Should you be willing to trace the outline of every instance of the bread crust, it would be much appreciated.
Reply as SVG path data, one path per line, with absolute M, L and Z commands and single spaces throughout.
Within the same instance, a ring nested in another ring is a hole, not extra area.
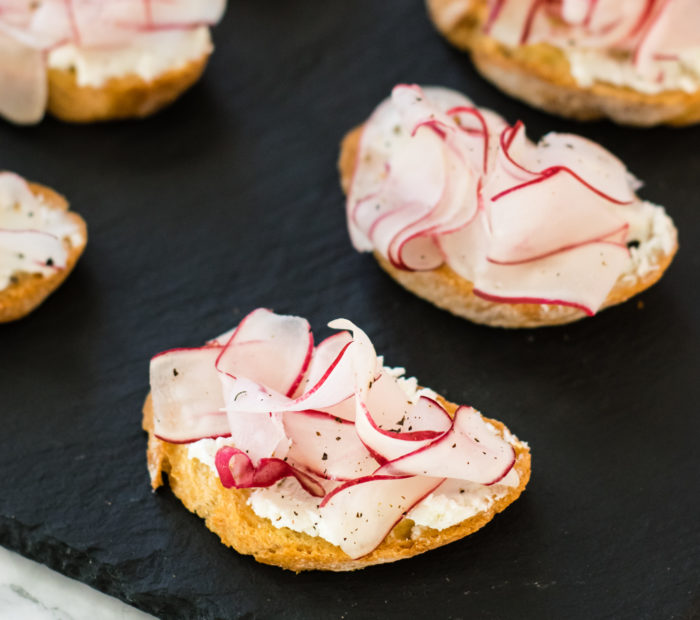
M 142 118 L 153 114 L 174 101 L 185 91 L 198 81 L 206 67 L 210 54 L 207 53 L 183 66 L 169 70 L 148 81 L 135 74 L 111 78 L 101 87 L 79 86 L 74 71 L 69 69 L 48 68 L 49 90 L 47 111 L 64 122 L 85 123 L 132 118 Z
M 87 228 L 84 220 L 77 214 L 69 211 L 68 216 L 76 226 L 82 238 L 82 242 L 74 247 L 69 239 L 64 239 L 64 244 L 68 252 L 67 256 L 66 267 L 48 276 L 36 273 L 18 273 L 9 286 L 0 291 L 0 323 L 14 321 L 27 315 L 43 302 L 68 276 L 74 267 L 83 251 L 87 242 Z M 68 211 L 68 203 L 64 197 L 48 187 L 34 183 L 29 183 L 30 188 L 34 195 L 43 198 L 44 204 L 51 208 L 63 211 Z
M 205 520 L 207 528 L 219 536 L 222 542 L 242 554 L 252 555 L 258 562 L 274 565 L 297 572 L 308 570 L 349 571 L 411 557 L 457 540 L 478 530 L 520 496 L 530 478 L 531 462 L 529 448 L 519 441 L 515 444 L 516 458 L 515 468 L 520 477 L 520 483 L 488 509 L 452 527 L 440 530 L 425 527 L 415 528 L 412 520 L 405 518 L 397 524 L 381 544 L 369 554 L 353 560 L 338 547 L 321 538 L 294 531 L 285 527 L 277 528 L 268 519 L 257 516 L 247 502 L 250 492 L 244 489 L 225 489 L 217 476 L 204 464 L 187 456 L 187 445 L 171 444 L 158 439 L 153 433 L 153 410 L 150 393 L 143 407 L 143 427 L 148 433 L 147 462 L 153 490 L 162 486 L 164 473 L 173 492 L 189 510 Z M 503 434 L 507 429 L 501 422 L 486 419 Z M 456 409 L 456 405 L 447 404 L 452 415 Z
M 647 127 L 660 124 L 683 126 L 700 122 L 700 90 L 693 93 L 677 90 L 652 94 L 642 93 L 633 89 L 600 82 L 584 87 L 577 84 L 570 71 L 569 63 L 564 53 L 555 47 L 543 43 L 511 48 L 483 34 L 482 27 L 488 14 L 487 0 L 426 0 L 429 14 L 436 28 L 455 46 L 471 53 L 476 68 L 483 76 L 507 93 L 535 107 L 554 114 L 585 121 L 607 118 L 621 124 Z
M 587 316 L 582 310 L 570 306 L 527 303 L 507 303 L 490 301 L 477 296 L 473 293 L 473 283 L 461 277 L 446 265 L 430 271 L 407 271 L 396 268 L 381 254 L 374 252 L 374 256 L 381 267 L 406 289 L 455 315 L 478 323 L 496 327 L 515 328 L 525 328 L 560 325 L 575 321 Z M 631 282 L 621 277 L 611 291 L 600 309 L 616 305 L 625 301 L 656 283 L 670 264 L 678 248 L 677 241 L 669 254 L 655 253 L 652 258 L 656 268 Z M 343 190 L 347 195 L 355 171 L 363 126 L 359 126 L 348 133 L 342 141 L 338 166 Z

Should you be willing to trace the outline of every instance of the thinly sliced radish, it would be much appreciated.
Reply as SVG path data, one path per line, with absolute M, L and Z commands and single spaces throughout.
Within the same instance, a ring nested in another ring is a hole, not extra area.
M 218 375 L 213 367 L 222 348 L 209 346 L 200 348 L 170 350 L 155 356 L 150 362 L 150 380 L 154 418 L 154 432 L 156 436 L 171 443 L 189 443 L 200 439 L 230 435 L 230 429 L 224 406 L 224 400 Z
M 370 455 L 358 436 L 353 423 L 323 412 L 309 411 L 287 412 L 282 414 L 285 430 L 292 443 L 287 456 L 293 462 L 304 467 L 319 477 L 336 480 L 349 480 L 369 475 L 377 469 L 380 464 Z
M 277 315 L 266 309 L 258 309 L 243 319 L 220 355 L 216 366 L 219 371 L 234 378 L 243 373 L 247 379 L 263 384 L 275 391 L 289 396 L 296 390 L 308 367 L 313 349 L 313 337 L 308 322 L 298 317 Z
M 249 411 L 235 407 L 237 400 L 245 396 L 246 392 L 240 389 L 240 379 L 234 379 L 227 375 L 219 374 L 231 437 L 235 445 L 245 448 L 246 452 L 255 463 L 265 458 L 275 457 L 284 458 L 288 452 L 290 441 L 286 434 L 280 412 L 262 411 Z
M 509 46 L 516 46 L 521 44 L 525 38 L 525 26 L 539 0 L 497 0 L 493 5 L 487 23 L 486 30 L 487 34 Z
M 603 238 L 625 227 L 625 221 L 609 208 L 609 203 L 594 193 L 569 174 L 560 171 L 544 177 L 540 183 L 530 182 L 507 194 L 502 194 L 499 200 L 491 199 L 490 220 L 493 233 L 488 254 L 489 260 L 503 264 L 522 262 L 549 255 L 591 241 Z M 523 204 L 527 204 L 527 216 L 523 217 Z
M 449 430 L 452 424 L 449 415 L 439 404 L 429 398 L 421 397 L 415 404 L 407 400 L 405 394 L 392 377 L 384 374 L 373 382 L 364 399 L 358 401 L 355 423 L 358 436 L 371 452 L 383 463 L 394 459 L 427 445 Z
M 320 511 L 322 518 L 319 524 L 321 533 L 325 538 L 338 541 L 340 548 L 352 558 L 357 558 L 369 553 L 377 547 L 396 524 L 411 508 L 434 490 L 444 480 L 440 478 L 414 477 L 397 478 L 389 476 L 369 476 L 342 485 L 329 493 L 322 502 Z
M 3 86 L 0 90 L 0 113 L 13 122 L 21 124 L 29 124 L 38 122 L 43 118 L 48 96 L 48 81 L 44 56 L 41 50 L 27 45 L 0 30 L 0 82 Z
M 385 473 L 393 475 L 411 475 L 461 479 L 489 485 L 499 481 L 511 470 L 515 462 L 515 452 L 511 445 L 491 431 L 478 412 L 470 407 L 460 407 L 455 414 L 452 426 L 448 431 L 428 444 L 410 453 L 395 459 L 384 465 L 378 473 Z
M 275 458 L 262 459 L 257 465 L 253 465 L 251 459 L 241 450 L 231 446 L 224 446 L 217 451 L 215 463 L 222 485 L 226 488 L 245 488 L 268 487 L 283 479 L 291 476 L 295 478 L 307 492 L 316 497 L 323 497 L 326 493 L 323 486 L 311 476 L 292 466 L 283 460 Z
M 230 415 L 237 412 L 256 413 L 291 411 L 301 411 L 307 409 L 318 410 L 333 406 L 349 398 L 353 393 L 355 382 L 355 369 L 353 355 L 356 342 L 347 344 L 316 384 L 308 387 L 304 393 L 294 399 L 287 397 L 264 385 L 246 377 L 233 378 L 227 374 L 225 384 L 227 409 Z
M 540 173 L 544 172 L 548 169 L 568 169 L 590 189 L 609 201 L 619 204 L 629 203 L 635 199 L 626 167 L 618 158 L 598 144 L 580 136 L 562 133 L 548 133 L 541 139 L 536 148 Z
M 311 360 L 306 374 L 303 380 L 298 387 L 296 395 L 293 392 L 292 396 L 297 397 L 319 383 L 330 368 L 336 363 L 352 340 L 351 334 L 347 332 L 339 332 L 327 338 L 317 345 L 313 350 Z
M 594 242 L 523 264 L 500 265 L 484 260 L 476 273 L 474 293 L 486 299 L 514 303 L 535 303 L 577 306 L 591 316 L 601 305 L 630 258 L 626 247 L 610 242 Z
M 333 406 L 323 408 L 322 411 L 329 414 L 335 418 L 339 418 L 345 421 L 354 422 L 356 413 L 355 394 Z
M 643 71 L 653 67 L 653 59 L 661 57 L 677 58 L 678 54 L 686 50 L 697 48 L 700 44 L 700 34 L 697 29 L 700 22 L 700 4 L 694 0 L 659 0 L 656 4 L 658 8 L 654 9 L 635 52 L 635 61 L 638 67 Z
M 356 397 L 363 398 L 366 394 L 375 378 L 379 369 L 376 352 L 372 343 L 366 333 L 349 320 L 345 319 L 335 319 L 327 324 L 333 329 L 346 330 L 353 334 L 353 345 L 347 349 L 350 353 L 351 366 L 353 377 L 352 382 Z

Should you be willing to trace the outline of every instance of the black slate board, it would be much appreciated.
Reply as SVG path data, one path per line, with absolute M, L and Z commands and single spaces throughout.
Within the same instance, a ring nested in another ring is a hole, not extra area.
M 203 82 L 169 110 L 147 121 L 75 128 L 49 120 L 32 129 L 0 124 L 0 163 L 63 192 L 90 224 L 90 242 L 84 258 L 66 284 L 32 317 L 0 328 L 0 393 L 3 425 L 0 437 L 0 543 L 163 618 L 406 618 L 696 618 L 700 612 L 700 499 L 698 481 L 700 300 L 699 269 L 700 129 L 635 131 L 604 123 L 581 125 L 543 115 L 509 99 L 478 78 L 466 57 L 448 47 L 432 29 L 418 0 L 356 0 L 349 2 L 234 1 L 215 34 L 218 48 Z M 152 494 L 148 485 L 140 420 L 151 354 L 172 346 L 193 346 L 235 324 L 249 310 L 260 305 L 308 317 L 319 333 L 329 319 L 343 315 L 361 324 L 391 365 L 400 365 L 454 401 L 471 403 L 506 423 L 533 447 L 533 477 L 525 496 L 475 536 L 412 560 L 349 574 L 295 574 L 260 565 L 227 549 L 167 491 Z M 456 319 L 401 290 L 367 257 L 354 253 L 346 236 L 343 202 L 335 171 L 338 140 L 401 81 L 441 84 L 459 89 L 512 120 L 523 118 L 534 138 L 549 130 L 581 132 L 615 151 L 646 184 L 644 197 L 667 205 L 681 232 L 682 251 L 663 281 L 636 301 L 569 327 L 512 332 L 484 328 Z

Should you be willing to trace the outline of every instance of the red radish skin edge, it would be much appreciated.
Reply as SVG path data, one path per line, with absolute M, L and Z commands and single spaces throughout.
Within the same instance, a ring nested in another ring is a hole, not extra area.
M 421 431 L 397 432 L 387 431 L 378 427 L 365 403 L 360 402 L 361 406 L 365 412 L 367 419 L 374 430 L 384 436 L 405 441 L 421 441 L 437 439 L 449 431 L 433 431 L 427 430 Z M 444 412 L 444 408 L 431 399 L 425 399 L 435 403 Z M 388 463 L 386 457 L 382 456 L 383 460 Z M 449 415 L 445 413 L 449 420 Z
M 629 256 L 629 251 L 624 243 L 619 243 L 607 240 L 612 236 L 628 229 L 630 224 L 626 223 L 609 233 L 592 239 L 582 241 L 564 246 L 536 256 L 521 260 L 513 261 L 501 261 L 487 257 L 487 261 L 493 264 L 508 266 L 525 264 L 542 259 L 570 250 L 594 243 L 606 243 L 626 250 Z
M 291 398 L 301 383 L 309 367 L 314 349 L 314 344 L 313 333 L 309 329 L 309 344 L 305 360 L 302 365 L 302 367 L 297 377 L 288 391 L 287 390 L 286 396 Z
M 464 113 L 474 115 L 481 124 L 484 140 L 484 147 L 483 170 L 485 175 L 487 171 L 489 148 L 489 134 L 487 124 L 483 115 L 478 109 L 466 106 L 457 106 L 447 111 L 448 116 L 457 116 Z
M 495 0 L 493 6 L 485 24 L 484 29 L 485 33 L 489 34 L 496 20 L 499 16 L 505 3 L 508 0 Z
M 439 487 L 443 483 L 445 479 L 441 479 L 430 490 L 420 497 L 405 510 L 400 517 L 391 524 L 386 530 L 381 540 L 384 540 L 389 533 L 404 517 L 411 510 Z M 406 478 L 411 476 L 402 476 L 398 477 L 390 476 L 378 476 L 368 476 L 354 483 L 376 480 L 384 480 L 382 479 L 394 480 L 400 478 Z M 319 506 L 321 508 L 326 505 L 330 498 L 342 489 L 352 486 L 352 484 L 348 483 L 331 491 L 323 500 Z M 364 557 L 373 552 L 376 548 L 359 557 Z
M 194 443 L 204 439 L 208 439 L 227 438 L 231 436 L 231 433 L 218 434 L 216 435 L 203 436 L 192 438 L 177 440 L 171 439 L 158 434 L 153 435 L 160 440 L 168 443 L 173 444 L 181 445 Z
M 473 294 L 485 300 L 500 303 L 507 303 L 514 304 L 521 303 L 530 304 L 561 305 L 576 308 L 582 311 L 588 316 L 594 316 L 595 312 L 583 304 L 563 300 L 549 299 L 544 298 L 514 297 L 499 296 L 486 293 L 475 288 Z
M 274 314 L 272 310 L 265 308 L 259 308 L 244 317 L 231 335 L 228 341 L 223 347 L 215 363 L 215 367 L 217 371 L 235 380 L 237 378 L 219 368 L 220 361 L 227 350 L 233 344 L 236 337 L 239 332 L 241 327 L 248 319 L 252 315 L 260 311 L 266 311 Z M 310 362 L 313 351 L 313 334 L 309 325 L 309 345 L 305 360 L 302 365 L 301 371 L 286 394 L 287 398 L 291 396 L 301 382 Z
M 599 190 L 588 183 L 568 167 L 564 166 L 553 166 L 535 174 L 541 175 L 539 177 L 504 190 L 491 198 L 491 201 L 494 202 L 506 195 L 528 186 L 542 182 L 561 172 L 568 173 L 590 190 L 601 197 L 613 203 L 620 205 L 630 205 L 633 201 L 622 201 L 614 198 Z
M 309 494 L 316 497 L 322 497 L 326 494 L 324 488 L 309 475 L 303 473 L 279 458 L 262 458 L 257 466 L 253 465 L 251 459 L 242 451 L 231 446 L 226 446 L 219 449 L 216 454 L 215 463 L 222 485 L 226 488 L 253 488 L 268 487 L 287 477 L 294 477 Z M 243 456 L 246 470 L 243 475 L 249 480 L 238 484 L 231 471 L 230 465 L 231 459 Z
M 544 0 L 533 0 L 521 34 L 520 45 L 525 45 L 530 37 L 531 29 L 537 12 L 542 5 Z
M 454 421 L 459 411 L 463 407 L 460 407 L 452 420 L 451 427 L 430 443 L 402 456 L 387 462 L 383 467 L 390 468 L 402 460 L 430 449 L 434 446 L 446 440 L 449 432 L 453 430 L 454 426 Z M 502 473 L 493 480 L 482 484 L 485 486 L 491 486 L 504 478 L 510 471 L 513 467 L 516 461 L 516 454 L 512 445 L 508 443 L 509 446 L 512 452 L 512 458 L 509 464 L 505 468 Z M 474 442 L 470 435 L 469 438 Z M 401 478 L 401 475 L 396 476 Z
M 505 128 L 501 134 L 500 140 L 502 149 L 508 161 L 521 170 L 528 173 L 539 177 L 506 189 L 492 197 L 490 201 L 495 201 L 508 194 L 529 185 L 543 181 L 560 172 L 567 172 L 588 189 L 603 198 L 615 204 L 624 205 L 630 205 L 633 201 L 622 201 L 615 198 L 598 189 L 586 181 L 572 170 L 565 166 L 552 166 L 541 171 L 533 171 L 529 170 L 518 163 L 510 156 L 509 150 L 516 135 L 524 126 L 521 121 L 517 121 L 515 126 Z

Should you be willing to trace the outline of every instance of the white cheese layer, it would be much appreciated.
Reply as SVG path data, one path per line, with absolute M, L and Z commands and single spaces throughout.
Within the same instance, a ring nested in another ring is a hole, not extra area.
M 563 49 L 569 61 L 571 74 L 581 87 L 591 87 L 596 81 L 623 87 L 628 87 L 645 94 L 655 94 L 667 91 L 681 90 L 690 94 L 700 90 L 700 48 L 690 49 L 680 54 L 677 59 L 655 60 L 652 67 L 641 72 L 628 55 L 621 56 L 602 50 L 572 47 Z
M 14 276 L 19 273 L 38 273 L 44 275 L 51 275 L 65 258 L 65 251 L 62 247 L 62 240 L 69 240 L 74 247 L 85 243 L 81 232 L 65 211 L 47 206 L 40 197 L 35 196 L 22 178 L 10 173 L 0 173 L 0 234 L 0 291 L 10 285 Z M 37 252 L 41 253 L 41 248 L 45 247 L 44 234 L 61 241 L 50 245 L 58 245 L 58 256 L 43 256 L 37 261 Z M 39 235 L 33 234 L 23 235 L 22 232 L 37 233 L 44 233 Z M 14 232 L 19 239 L 14 239 Z M 11 239 L 12 244 L 7 243 Z
M 461 522 L 487 509 L 510 492 L 511 488 L 520 484 L 516 470 L 512 470 L 499 484 L 487 486 L 466 481 L 449 479 L 414 507 L 406 516 L 415 522 L 412 535 L 419 536 L 423 527 L 441 530 Z M 319 499 L 305 492 L 295 478 L 286 478 L 272 487 L 252 489 L 248 502 L 255 514 L 270 521 L 277 528 L 285 527 L 314 536 L 319 536 L 335 545 L 341 543 L 324 523 L 319 508 Z M 215 455 L 220 448 L 230 444 L 230 439 L 226 438 L 200 440 L 188 445 L 188 457 L 200 461 L 218 475 L 215 465 Z M 414 401 L 423 395 L 435 398 L 435 392 L 426 388 L 418 389 L 416 378 L 403 378 L 404 368 L 383 368 L 395 377 L 409 398 Z M 509 433 L 504 438 L 514 445 L 523 445 Z M 495 427 L 491 427 L 495 434 Z
M 613 205 L 619 216 L 629 223 L 628 242 L 638 242 L 638 247 L 630 246 L 630 259 L 626 268 L 620 279 L 626 282 L 633 282 L 653 271 L 660 268 L 658 258 L 671 253 L 677 242 L 677 233 L 672 221 L 663 208 L 648 202 L 641 201 L 631 205 Z
M 146 81 L 151 81 L 169 70 L 182 68 L 188 63 L 211 53 L 213 48 L 209 29 L 206 25 L 191 29 L 177 29 L 144 33 L 134 38 L 129 46 L 116 48 L 89 48 L 79 47 L 72 43 L 61 46 L 51 51 L 48 57 L 48 67 L 65 70 L 75 70 L 76 79 L 79 86 L 102 87 L 109 79 L 131 75 L 136 75 Z

